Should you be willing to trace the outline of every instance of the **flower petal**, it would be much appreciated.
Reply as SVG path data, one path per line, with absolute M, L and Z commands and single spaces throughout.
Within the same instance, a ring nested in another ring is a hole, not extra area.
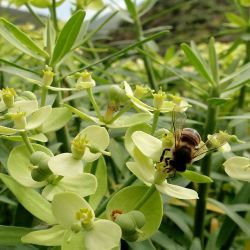
M 97 149 L 104 150 L 108 147 L 110 139 L 109 138 L 109 134 L 105 128 L 96 125 L 92 125 L 87 127 L 80 132 L 81 135 L 86 135 L 88 141 L 88 145 Z
M 173 111 L 173 110 L 175 106 L 175 104 L 171 101 L 164 101 L 161 108 L 160 107 L 160 112 L 164 113 Z
M 129 170 L 142 181 L 147 185 L 150 185 L 150 183 L 153 183 L 154 179 L 154 170 L 152 165 L 151 168 L 149 168 L 146 166 L 142 166 L 135 162 L 127 162 L 126 164 Z
M 94 194 L 97 188 L 97 181 L 95 176 L 91 174 L 85 173 L 81 174 L 77 175 L 79 176 L 71 177 L 65 177 L 58 183 L 54 185 L 52 184 L 47 185 L 43 190 L 42 195 L 48 200 L 52 201 L 54 196 L 55 195 L 59 193 L 66 192 L 73 192 L 78 194 L 82 197 L 88 196 L 89 195 Z
M 82 173 L 83 171 L 83 164 L 81 160 L 77 160 L 73 158 L 71 153 L 63 153 L 51 158 L 48 163 L 48 165 L 51 170 L 54 174 L 59 175 L 70 177 L 73 177 L 78 175 Z
M 158 139 L 142 131 L 137 131 L 132 134 L 132 139 L 134 143 L 143 154 L 148 157 L 154 160 L 155 161 L 159 161 L 163 150 L 161 140 Z
M 93 228 L 89 231 L 87 231 L 85 237 L 85 241 L 86 249 L 97 250 L 110 250 L 114 248 L 115 247 L 119 246 L 121 237 L 121 230 L 119 226 L 115 223 L 111 221 L 107 220 L 102 220 L 102 219 L 95 222 Z
M 250 181 L 250 159 L 245 157 L 236 156 L 227 160 L 223 165 L 225 168 L 225 172 L 231 177 L 240 180 L 246 181 Z
M 198 195 L 197 192 L 191 189 L 186 188 L 176 185 L 170 184 L 165 181 L 160 184 L 161 185 L 156 184 L 156 189 L 162 193 L 166 194 L 169 196 L 180 199 L 198 199 Z
M 64 236 L 65 231 L 66 230 L 59 225 L 56 225 L 51 228 L 48 229 L 35 231 L 27 234 L 21 238 L 21 241 L 24 243 L 29 243 L 38 245 L 49 246 L 57 246 L 62 244 L 63 234 Z
M 20 101 L 16 101 L 13 106 L 14 107 L 9 108 L 8 111 L 10 113 L 25 112 L 27 117 L 29 115 L 38 109 L 38 104 L 37 100 L 22 100 Z
M 82 198 L 78 195 L 74 193 L 70 192 L 66 192 L 55 195 L 55 196 L 52 202 L 52 210 L 55 217 L 58 223 L 62 225 L 65 228 L 70 229 L 73 224 L 78 221 L 76 215 L 76 213 L 80 211 L 81 208 L 86 208 L 93 212 L 93 216 L 94 218 L 94 213 L 92 209 L 88 203 Z

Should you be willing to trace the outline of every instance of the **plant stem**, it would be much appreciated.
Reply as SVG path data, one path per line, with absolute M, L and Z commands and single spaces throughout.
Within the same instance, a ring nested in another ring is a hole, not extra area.
M 241 88 L 240 93 L 238 100 L 238 109 L 242 109 L 244 106 L 245 99 L 246 93 L 246 85 L 245 85 Z M 245 44 L 246 49 L 246 53 L 245 57 L 244 64 L 248 63 L 250 60 L 250 41 L 247 41 Z
M 160 115 L 160 111 L 159 110 L 155 110 L 154 113 L 153 122 L 152 126 L 151 135 L 153 135 L 157 127 L 159 115 Z
M 46 99 L 48 90 L 46 86 L 44 86 L 42 87 L 41 100 L 41 105 L 40 103 L 41 107 L 45 106 L 46 102 Z
M 101 114 L 100 110 L 95 100 L 92 90 L 92 88 L 88 88 L 87 91 L 89 98 L 98 117 L 101 122 L 103 119 L 102 115 Z
M 41 24 L 41 26 L 45 27 L 45 25 L 41 18 L 40 19 L 39 15 L 36 14 L 28 3 L 25 3 L 25 5 L 34 18 L 38 21 L 39 24 Z
M 112 194 L 109 198 L 104 201 L 95 211 L 95 213 L 96 217 L 100 216 L 105 210 L 107 205 L 110 200 L 114 195 L 125 187 L 129 186 L 138 178 L 134 175 L 131 175 L 120 187 L 120 188 L 113 193 Z
M 57 33 L 59 31 L 57 18 L 56 9 L 56 1 L 54 0 L 52 0 L 52 5 L 50 9 L 51 16 L 53 21 L 54 27 Z
M 197 200 L 196 207 L 194 225 L 194 237 L 196 237 L 200 238 L 201 242 L 202 246 L 203 245 L 204 233 L 204 223 L 206 212 L 206 201 L 209 189 L 210 184 L 201 183 L 198 187 L 198 191 L 199 199 Z M 204 138 L 205 139 L 208 134 L 213 134 L 215 130 L 216 126 L 216 120 L 218 109 L 218 108 L 210 104 L 209 103 L 206 122 L 203 139 Z M 202 160 L 201 167 L 201 173 L 205 175 L 210 176 L 211 166 L 211 154 L 209 154 Z M 213 97 L 218 96 L 217 94 L 214 95 L 212 94 Z
M 156 188 L 154 184 L 151 185 L 151 186 L 145 194 L 137 203 L 134 208 L 134 210 L 139 210 L 148 200 L 156 190 Z
M 127 112 L 131 107 L 133 105 L 129 104 L 125 106 L 121 109 L 119 111 L 110 121 L 109 123 L 111 124 L 116 120 L 123 114 Z
M 151 89 L 158 90 L 158 87 L 155 78 L 154 69 L 153 71 L 152 63 L 148 57 L 146 56 L 148 55 L 142 55 L 143 57 L 144 64 L 146 71 L 148 79 Z M 143 32 L 141 22 L 137 11 L 135 7 L 136 13 L 136 14 L 134 18 L 135 30 L 138 42 L 139 40 L 140 42 L 143 38 Z M 145 46 L 143 45 L 138 46 L 143 50 L 145 50 Z
M 23 141 L 25 144 L 30 153 L 34 153 L 35 151 L 27 135 L 27 132 L 25 131 L 21 132 L 20 131 L 21 138 L 22 136 Z

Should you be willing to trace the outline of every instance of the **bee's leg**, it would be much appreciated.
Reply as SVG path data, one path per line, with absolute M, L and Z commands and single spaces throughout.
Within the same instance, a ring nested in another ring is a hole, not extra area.
M 170 149 L 165 148 L 162 153 L 160 157 L 160 161 L 161 163 L 164 159 L 164 158 L 166 151 L 170 151 Z

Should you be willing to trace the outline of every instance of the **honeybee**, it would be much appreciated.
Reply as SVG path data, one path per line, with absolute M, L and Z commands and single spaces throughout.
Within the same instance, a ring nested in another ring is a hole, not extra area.
M 224 145 L 227 141 L 222 138 L 219 138 L 218 133 L 214 134 L 211 138 L 204 143 L 202 142 L 200 134 L 196 130 L 192 128 L 184 128 L 186 118 L 185 113 L 182 113 L 173 111 L 172 117 L 174 140 L 174 144 L 172 148 L 168 148 L 164 149 L 160 158 L 160 162 L 165 162 L 167 172 L 175 175 L 176 171 L 183 172 L 187 169 L 187 164 L 191 164 L 199 156 L 204 155 L 208 152 L 217 150 L 220 147 Z M 217 143 L 215 147 L 211 140 L 216 137 Z M 166 157 L 166 152 L 170 152 L 170 156 L 167 154 L 169 157 Z

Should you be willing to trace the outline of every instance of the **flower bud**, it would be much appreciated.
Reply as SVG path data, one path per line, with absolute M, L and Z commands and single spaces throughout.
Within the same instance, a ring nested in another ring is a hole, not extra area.
M 46 86 L 50 86 L 52 84 L 53 80 L 53 78 L 55 74 L 52 70 L 52 68 L 48 66 L 47 67 L 46 65 L 45 70 L 43 70 L 43 84 Z
M 145 96 L 150 92 L 150 89 L 147 87 L 145 87 L 141 85 L 136 85 L 136 87 L 134 91 L 134 96 L 139 99 L 141 99 Z
M 88 141 L 87 140 L 86 135 L 84 135 L 78 134 L 73 140 L 71 144 L 71 149 L 73 157 L 74 158 L 78 160 L 82 158 L 84 154 L 87 144 Z
M 158 93 L 154 94 L 153 93 L 154 101 L 153 99 L 154 108 L 158 110 L 160 110 L 163 104 L 166 97 L 166 93 L 161 90 L 159 90 Z
M 122 103 L 125 103 L 128 99 L 128 98 L 124 90 L 124 88 L 123 90 L 120 86 L 114 85 L 112 86 L 111 86 L 108 92 L 108 94 L 110 102 L 113 102 L 117 104 L 118 105 Z
M 14 103 L 14 99 L 16 95 L 16 93 L 14 89 L 15 88 L 5 88 L 1 90 L 2 94 L 2 98 L 7 108 L 11 108 L 12 107 Z
M 77 79 L 76 88 L 80 90 L 82 89 L 86 89 L 93 88 L 96 84 L 94 79 L 92 79 L 91 72 L 85 71 L 81 73 L 78 73 L 79 78 Z

